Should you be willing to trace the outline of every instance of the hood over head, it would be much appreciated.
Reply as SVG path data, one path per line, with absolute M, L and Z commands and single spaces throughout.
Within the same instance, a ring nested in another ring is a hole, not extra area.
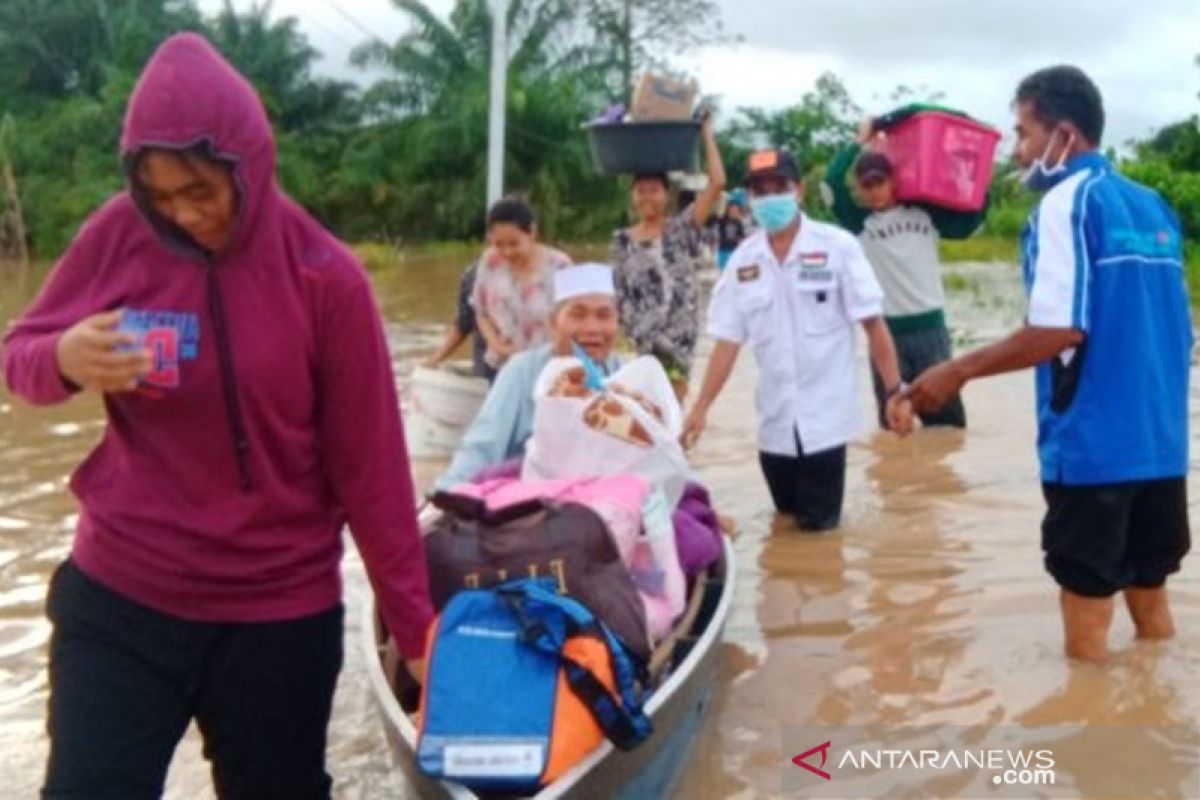
M 276 202 L 275 166 L 276 160 L 275 142 L 265 109 L 254 87 L 203 37 L 194 33 L 180 33 L 169 38 L 160 45 L 141 74 L 129 102 L 120 143 L 120 154 L 128 175 L 132 198 L 148 221 L 169 244 L 198 256 L 206 253 L 176 227 L 154 213 L 134 174 L 139 156 L 149 148 L 179 150 L 199 147 L 231 167 L 239 204 L 231 250 L 244 245 L 264 213 L 264 208 Z

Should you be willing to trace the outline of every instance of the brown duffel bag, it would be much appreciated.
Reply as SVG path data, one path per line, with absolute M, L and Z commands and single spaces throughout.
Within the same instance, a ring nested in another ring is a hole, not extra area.
M 617 547 L 604 521 L 589 507 L 579 504 L 534 500 L 497 510 L 489 510 L 483 500 L 439 491 L 431 501 L 443 513 L 424 538 L 433 603 L 440 610 L 459 589 L 486 587 L 523 577 L 553 576 L 562 592 L 580 601 L 611 629 L 636 656 L 647 660 L 651 649 L 644 608 L 631 575 L 620 558 Z

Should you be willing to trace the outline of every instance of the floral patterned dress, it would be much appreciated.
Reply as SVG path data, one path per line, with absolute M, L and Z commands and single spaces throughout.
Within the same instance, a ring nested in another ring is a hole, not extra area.
M 548 319 L 553 308 L 554 272 L 572 263 L 568 255 L 556 249 L 540 246 L 537 266 L 530 274 L 518 277 L 509 264 L 493 249 L 486 250 L 480 260 L 471 301 L 477 315 L 483 315 L 493 324 L 501 336 L 512 344 L 514 353 L 543 344 L 549 340 Z M 494 354 L 489 352 L 485 357 L 493 367 L 500 365 L 494 362 Z
M 620 315 L 626 335 L 640 355 L 653 355 L 661 362 L 672 379 L 684 379 L 688 376 L 699 333 L 699 292 L 698 271 L 702 265 L 703 231 L 693 224 L 691 207 L 667 220 L 661 238 L 650 242 L 636 242 L 628 229 L 615 231 L 610 249 L 610 261 L 613 266 Z

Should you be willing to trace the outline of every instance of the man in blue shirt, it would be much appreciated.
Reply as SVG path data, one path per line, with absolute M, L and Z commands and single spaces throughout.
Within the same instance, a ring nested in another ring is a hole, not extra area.
M 1029 301 L 1026 326 L 1007 338 L 926 371 L 909 391 L 917 411 L 937 409 L 971 379 L 1036 366 L 1038 447 L 1047 513 L 1041 529 L 1046 569 L 1060 586 L 1066 650 L 1069 657 L 1096 662 L 1106 661 L 1115 594 L 1123 591 L 1139 639 L 1166 639 L 1174 634 L 1165 585 L 1190 547 L 1185 478 L 1188 466 L 1188 392 L 1192 328 L 1182 262 L 1180 224 L 1158 194 L 1119 175 L 1097 150 L 1104 126 L 1103 103 L 1096 85 L 1078 68 L 1062 66 L 1037 71 L 1020 83 L 1015 100 L 1018 163 L 1026 170 L 1025 185 L 1044 194 L 1022 236 L 1024 272 Z

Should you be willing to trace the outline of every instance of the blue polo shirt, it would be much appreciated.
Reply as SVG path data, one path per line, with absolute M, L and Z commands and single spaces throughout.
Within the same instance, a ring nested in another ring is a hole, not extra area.
M 1023 268 L 1029 300 L 1027 323 L 1033 327 L 1076 328 L 1087 336 L 1083 345 L 1036 368 L 1038 445 L 1043 481 L 1068 485 L 1085 485 L 1183 477 L 1188 469 L 1188 399 L 1192 327 L 1182 259 L 1181 231 L 1175 214 L 1157 193 L 1118 174 L 1103 156 L 1095 152 L 1076 155 L 1057 184 L 1042 199 L 1022 233 Z

